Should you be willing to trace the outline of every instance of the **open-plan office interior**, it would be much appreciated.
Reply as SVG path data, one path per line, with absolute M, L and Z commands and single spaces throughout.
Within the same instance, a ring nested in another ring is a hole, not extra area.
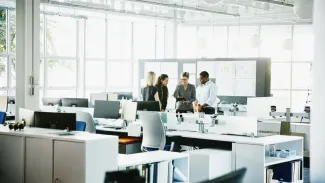
M 0 183 L 75 183 L 144 182 L 163 183 L 182 182 L 193 183 L 197 182 L 272 183 L 280 182 L 309 183 L 325 182 L 323 150 L 325 150 L 322 119 L 325 87 L 323 82 L 324 36 L 325 2 L 321 0 L 0 0 Z

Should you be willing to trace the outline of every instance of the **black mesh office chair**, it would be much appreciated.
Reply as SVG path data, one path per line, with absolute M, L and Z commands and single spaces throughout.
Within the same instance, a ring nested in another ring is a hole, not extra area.
M 237 170 L 228 174 L 222 176 L 212 180 L 201 182 L 204 183 L 242 183 L 243 181 L 244 176 L 246 171 L 246 168 L 242 168 L 242 169 Z

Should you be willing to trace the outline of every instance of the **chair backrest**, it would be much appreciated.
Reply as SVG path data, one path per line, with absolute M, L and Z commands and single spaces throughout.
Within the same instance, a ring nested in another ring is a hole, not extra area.
M 81 112 L 76 112 L 76 117 L 77 121 L 84 121 L 86 123 L 86 127 L 85 131 L 89 132 L 90 133 L 96 133 L 96 129 L 94 120 L 93 119 L 93 118 L 90 113 L 86 112 L 83 112 L 79 111 Z
M 2 112 L 1 110 L 0 115 L 0 124 L 3 124 L 5 122 L 6 118 L 6 112 Z
M 85 131 L 86 127 L 86 122 L 82 121 L 76 121 L 76 131 Z
M 244 178 L 244 176 L 246 172 L 246 168 L 242 168 L 238 170 L 237 170 L 222 176 L 212 180 L 201 182 L 204 183 L 242 183 Z
M 146 147 L 147 148 L 156 148 L 163 151 L 166 143 L 166 136 L 164 126 L 162 122 L 161 118 L 158 112 L 141 112 L 143 113 L 139 113 L 139 118 L 142 122 L 143 132 L 143 138 L 141 147 L 144 151 Z

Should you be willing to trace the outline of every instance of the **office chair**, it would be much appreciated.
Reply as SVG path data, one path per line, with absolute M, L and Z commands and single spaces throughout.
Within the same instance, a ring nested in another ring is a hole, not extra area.
M 246 168 L 241 168 L 241 169 L 234 171 L 230 173 L 224 175 L 220 177 L 216 178 L 212 180 L 201 182 L 204 183 L 243 183 L 243 179 L 246 172 Z
M 85 131 L 86 127 L 86 122 L 82 121 L 76 121 L 76 131 Z
M 155 112 L 144 112 L 146 113 L 141 113 L 139 114 L 139 118 L 142 122 L 143 132 L 143 138 L 141 146 L 142 151 L 148 151 L 149 149 L 164 150 L 166 142 L 166 135 L 163 123 L 162 122 L 159 113 Z
M 2 112 L 1 110 L 0 115 L 0 124 L 4 124 L 6 120 L 6 112 Z
M 76 120 L 79 121 L 84 121 L 86 123 L 86 127 L 85 131 L 89 132 L 90 133 L 96 133 L 96 129 L 94 120 L 93 119 L 93 118 L 90 113 L 86 112 L 83 112 L 79 111 L 81 112 L 76 112 Z

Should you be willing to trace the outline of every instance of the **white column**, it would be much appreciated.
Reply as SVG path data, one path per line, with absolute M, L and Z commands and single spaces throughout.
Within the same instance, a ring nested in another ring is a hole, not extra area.
M 312 86 L 311 126 L 310 134 L 311 134 L 310 146 L 311 172 L 311 183 L 325 183 L 325 118 L 325 79 L 324 81 L 325 75 L 325 0 L 314 0 L 313 28 L 314 30 L 314 45 L 315 49 L 314 54 Z
M 40 57 L 40 0 L 16 0 L 16 33 L 17 39 L 16 43 L 17 47 L 16 56 L 16 77 L 17 75 L 16 84 L 16 119 L 18 119 L 19 113 L 19 108 L 25 108 L 33 110 L 39 110 L 39 87 Z M 34 85 L 32 85 L 31 78 L 34 78 Z

